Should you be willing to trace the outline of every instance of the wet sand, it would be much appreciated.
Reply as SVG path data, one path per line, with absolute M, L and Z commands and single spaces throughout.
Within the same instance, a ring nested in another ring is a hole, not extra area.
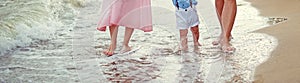
M 134 54 L 123 56 L 114 56 L 108 59 L 101 58 L 101 67 L 106 70 L 105 75 L 109 80 L 107 81 L 120 82 L 143 82 L 182 83 L 180 82 L 189 83 L 193 82 L 198 83 L 203 83 L 247 82 L 253 82 L 254 68 L 269 57 L 270 53 L 277 45 L 277 40 L 273 37 L 265 34 L 257 33 L 253 33 L 251 32 L 269 25 L 267 24 L 268 18 L 256 16 L 257 10 L 249 8 L 250 4 L 242 1 L 238 1 L 239 11 L 236 25 L 233 33 L 234 37 L 232 41 L 233 45 L 238 49 L 234 54 L 221 53 L 219 46 L 214 46 L 210 43 L 217 39 L 220 30 L 217 18 L 216 18 L 213 4 L 209 1 L 201 1 L 199 6 L 197 7 L 201 20 L 200 29 L 201 37 L 200 41 L 203 46 L 196 53 L 191 50 L 193 50 L 192 45 L 191 35 L 189 35 L 189 40 L 190 52 L 179 55 L 175 53 L 178 46 L 179 36 L 178 32 L 175 28 L 175 21 L 174 8 L 169 1 L 165 1 L 153 0 L 153 13 L 154 31 L 149 33 L 144 33 L 137 30 L 132 38 L 131 45 L 136 46 L 142 45 L 143 47 Z M 97 37 L 96 50 L 100 51 L 106 49 L 109 45 L 109 33 L 105 31 L 105 34 L 97 34 Z M 122 26 L 121 28 L 118 40 L 121 44 L 124 30 Z M 146 70 L 138 70 L 141 67 Z M 165 3 L 164 5 L 160 5 L 160 3 Z M 121 48 L 120 44 L 117 48 Z M 142 63 L 146 62 L 146 64 Z
M 129 45 L 135 48 L 141 46 L 141 48 L 133 53 L 127 55 L 123 55 L 108 57 L 100 52 L 104 50 L 109 46 L 110 37 L 108 32 L 100 32 L 95 29 L 99 20 L 100 8 L 101 1 L 90 1 L 85 7 L 76 9 L 79 11 L 76 22 L 76 26 L 70 31 L 67 29 L 56 30 L 58 37 L 48 41 L 42 41 L 35 43 L 29 47 L 19 48 L 12 54 L 0 57 L 0 82 L 23 82 L 52 83 L 50 82 L 65 83 L 114 83 L 118 82 L 129 83 L 201 83 L 224 83 L 243 82 L 247 83 L 252 82 L 256 66 L 268 59 L 272 50 L 276 47 L 277 41 L 274 37 L 260 33 L 251 32 L 269 25 L 267 25 L 268 19 L 258 16 L 258 11 L 250 6 L 250 3 L 239 0 L 239 2 L 237 22 L 234 29 L 232 43 L 237 49 L 235 53 L 222 53 L 219 46 L 214 46 L 210 43 L 217 39 L 220 32 L 220 28 L 216 16 L 213 4 L 208 0 L 202 0 L 197 7 L 201 22 L 200 27 L 200 42 L 203 46 L 193 52 L 192 37 L 189 33 L 189 52 L 180 54 L 177 53 L 179 40 L 179 33 L 175 26 L 175 9 L 170 1 L 163 0 L 152 0 L 154 31 L 147 33 L 136 29 Z M 119 31 L 117 51 L 120 50 L 125 28 L 120 26 Z
M 299 25 L 300 27 L 300 14 L 299 16 L 300 10 L 299 11 L 300 5 L 300 1 L 298 0 L 288 0 L 290 1 L 282 0 L 247 0 L 251 2 L 253 6 L 258 8 L 260 11 L 262 16 L 268 17 L 287 18 L 287 21 L 286 21 L 282 23 L 259 30 L 256 32 L 266 33 L 276 37 L 278 40 L 279 45 L 272 53 L 272 57 L 268 59 L 265 63 L 261 64 L 256 70 L 255 74 L 255 78 L 257 81 L 257 83 L 299 83 L 300 81 L 300 64 L 299 60 L 300 56 L 299 57 L 300 51 L 299 52 L 300 46 L 300 40 L 298 37 L 300 36 L 299 31 L 300 33 Z

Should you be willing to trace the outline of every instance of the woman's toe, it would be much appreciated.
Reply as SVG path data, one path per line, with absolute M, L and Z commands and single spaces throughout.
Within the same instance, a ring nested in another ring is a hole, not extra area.
M 213 41 L 212 44 L 214 45 L 218 45 L 219 43 L 219 41 Z

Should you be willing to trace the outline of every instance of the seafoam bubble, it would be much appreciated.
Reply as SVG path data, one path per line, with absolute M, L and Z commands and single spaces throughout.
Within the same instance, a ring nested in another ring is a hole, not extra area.
M 70 25 L 74 24 L 74 19 L 76 12 L 68 3 L 64 3 L 64 1 L 60 0 L 30 0 L 32 1 L 24 0 L 19 0 L 15 1 L 7 0 L 1 0 L 0 2 L 3 6 L 0 6 L 0 18 L 1 16 L 0 23 L 0 38 L 1 42 L 0 47 L 0 55 L 4 54 L 4 53 L 17 47 L 21 47 L 26 46 L 32 42 L 36 40 L 45 40 L 50 39 L 55 37 L 55 31 L 60 28 L 65 28 L 66 26 L 66 25 Z M 70 23 L 65 22 L 68 20 L 73 20 L 73 22 L 68 22 Z M 68 27 L 73 27 L 71 26 L 67 26 Z

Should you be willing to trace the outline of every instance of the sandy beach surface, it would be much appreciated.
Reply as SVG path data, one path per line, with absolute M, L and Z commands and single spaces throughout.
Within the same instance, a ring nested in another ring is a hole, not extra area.
M 300 38 L 298 38 L 300 35 L 300 28 L 299 30 L 300 22 L 300 14 L 299 16 L 300 10 L 300 1 L 298 0 L 288 0 L 290 1 L 282 0 L 249 0 L 252 4 L 253 6 L 258 8 L 261 13 L 260 15 L 265 16 L 263 17 L 277 18 L 281 19 L 283 18 L 287 18 L 287 20 L 283 22 L 276 25 L 265 28 L 257 31 L 258 32 L 266 33 L 276 37 L 278 40 L 279 45 L 272 54 L 270 58 L 256 69 L 255 76 L 257 83 L 299 83 L 300 81 L 300 64 L 299 60 L 300 56 L 300 50 L 299 52 L 300 46 Z
M 115 83 L 119 82 L 124 83 L 210 83 L 248 83 L 254 81 L 254 73 L 257 66 L 264 62 L 270 57 L 270 53 L 274 50 L 277 45 L 277 39 L 267 34 L 252 32 L 268 26 L 269 19 L 258 15 L 260 13 L 248 2 L 242 0 L 238 0 L 238 12 L 234 30 L 232 31 L 233 37 L 232 42 L 233 46 L 237 48 L 236 52 L 232 53 L 222 53 L 219 46 L 213 46 L 210 42 L 217 40 L 220 30 L 213 3 L 209 0 L 199 0 L 198 12 L 201 23 L 199 27 L 201 36 L 200 43 L 204 45 L 194 51 L 192 43 L 192 37 L 189 33 L 189 52 L 185 53 L 178 53 L 179 33 L 175 26 L 175 9 L 171 2 L 166 0 L 152 0 L 153 21 L 154 31 L 147 33 L 136 29 L 129 44 L 137 51 L 124 55 L 118 55 L 110 57 L 105 56 L 101 52 L 109 46 L 110 41 L 109 32 L 100 32 L 96 30 L 97 24 L 100 12 L 101 0 L 90 0 L 83 8 L 75 8 L 79 13 L 77 14 L 75 27 L 71 30 L 63 28 L 56 31 L 57 37 L 51 40 L 32 43 L 30 46 L 18 48 L 12 53 L 0 57 L 0 82 L 9 83 L 86 83 Z M 124 27 L 120 27 L 118 37 L 118 45 L 116 51 L 120 50 L 124 32 Z

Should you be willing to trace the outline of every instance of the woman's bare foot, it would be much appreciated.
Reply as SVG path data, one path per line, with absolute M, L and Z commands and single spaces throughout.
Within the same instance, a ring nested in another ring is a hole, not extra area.
M 116 47 L 112 47 L 112 45 L 110 45 L 110 47 L 105 51 L 103 51 L 104 54 L 108 56 L 112 56 L 114 53 L 114 51 Z
M 219 45 L 221 40 L 223 39 L 222 36 L 223 33 L 221 33 L 220 37 L 216 40 L 211 43 L 214 45 Z
M 217 40 L 212 42 L 213 45 L 219 45 L 221 40 L 223 39 L 221 38 L 220 38 Z M 231 41 L 231 39 L 233 39 L 232 35 L 231 37 L 230 35 L 229 41 Z
M 212 43 L 213 45 L 217 45 L 221 42 L 218 40 L 214 41 Z
M 230 41 L 222 41 L 220 42 L 221 46 L 221 50 L 226 53 L 231 53 L 235 51 L 235 48 L 233 47 L 232 46 L 229 42 Z
M 124 53 L 131 51 L 131 47 L 127 46 L 129 45 L 124 45 L 119 53 L 121 54 Z

